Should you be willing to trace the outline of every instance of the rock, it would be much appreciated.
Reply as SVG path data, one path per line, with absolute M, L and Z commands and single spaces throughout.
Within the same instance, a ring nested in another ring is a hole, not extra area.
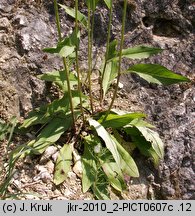
M 82 178 L 83 169 L 82 168 L 82 164 L 80 160 L 78 161 L 77 161 L 73 167 L 73 170 L 76 175 L 80 178 Z
M 57 151 L 58 150 L 57 147 L 53 146 L 49 146 L 45 151 L 42 156 L 40 160 L 40 164 L 43 164 L 49 160 L 51 156 L 53 156 Z
M 0 30 L 8 31 L 8 30 L 11 26 L 9 20 L 5 17 L 1 18 L 0 19 Z
M 59 151 L 58 151 L 52 155 L 52 158 L 54 162 L 56 162 L 59 154 Z
M 49 173 L 52 174 L 54 173 L 54 169 L 55 165 L 54 164 L 51 160 L 47 162 L 46 167 Z
M 2 118 L 6 120 L 11 118 L 11 117 L 15 116 L 19 117 L 19 97 L 17 93 L 17 91 L 13 86 L 12 84 L 6 81 L 1 81 L 0 79 L 0 118 Z M 1 62 L 1 58 L 0 60 Z M 0 76 L 1 78 L 1 74 Z
M 20 27 L 26 27 L 29 23 L 26 16 L 18 14 L 18 15 L 15 16 L 13 22 L 15 23 Z
M 81 157 L 76 149 L 73 149 L 73 158 L 74 162 L 73 171 L 80 179 L 82 176 L 82 171 L 83 173 L 82 169 L 83 170 L 82 168 Z
M 35 181 L 41 180 L 45 183 L 49 183 L 48 182 L 52 181 L 52 177 L 48 171 L 46 167 L 39 165 L 37 165 L 36 168 L 39 173 L 32 179 Z

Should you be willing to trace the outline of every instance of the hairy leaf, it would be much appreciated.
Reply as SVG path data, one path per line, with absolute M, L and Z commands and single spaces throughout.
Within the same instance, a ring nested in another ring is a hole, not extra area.
M 106 130 L 100 123 L 93 119 L 89 119 L 89 122 L 90 126 L 93 126 L 97 132 L 97 133 L 104 141 L 106 145 L 106 146 L 111 153 L 112 153 L 113 157 L 115 160 L 118 166 L 120 166 L 120 159 L 119 155 L 115 141 L 111 138 L 109 134 Z
M 72 149 L 70 145 L 66 143 L 60 151 L 56 162 L 54 176 L 54 184 L 58 185 L 62 183 L 67 177 L 68 172 L 71 170 L 72 156 Z
M 168 85 L 181 82 L 188 82 L 189 80 L 189 79 L 183 76 L 176 74 L 170 70 L 160 65 L 154 64 L 138 64 L 129 68 L 127 72 L 139 74 L 138 75 L 147 81 L 151 83 L 161 84 L 166 85 Z

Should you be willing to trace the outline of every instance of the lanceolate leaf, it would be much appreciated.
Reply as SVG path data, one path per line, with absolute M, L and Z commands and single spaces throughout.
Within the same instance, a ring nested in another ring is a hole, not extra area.
M 122 54 L 122 56 L 127 58 L 134 59 L 141 59 L 150 57 L 151 55 L 158 54 L 158 53 L 163 51 L 162 49 L 158 48 L 142 46 L 139 46 L 131 48 L 123 49 Z
M 74 32 L 68 37 L 58 43 L 57 47 L 49 48 L 47 48 L 43 49 L 44 52 L 53 53 L 59 54 L 60 57 L 66 57 L 72 55 L 75 50 L 75 47 L 78 42 L 78 40 L 80 37 L 80 33 L 79 31 L 76 35 L 76 31 L 72 31 Z
M 82 165 L 83 169 L 82 182 L 82 189 L 84 193 L 87 192 L 92 185 L 95 181 L 95 177 L 97 172 L 96 157 L 95 159 L 93 150 L 95 146 L 96 144 L 97 146 L 97 140 L 93 137 L 87 136 L 89 137 L 85 137 L 84 146 L 84 153 L 82 157 Z
M 113 187 L 117 190 L 121 192 L 124 188 L 125 190 L 125 184 L 123 175 L 119 167 L 118 167 L 116 163 L 112 162 L 108 163 L 104 163 L 102 166 L 103 169 L 108 178 L 108 180 Z
M 118 166 L 120 167 L 120 159 L 117 148 L 115 141 L 113 140 L 103 126 L 98 122 L 93 119 L 89 119 L 89 122 L 90 126 L 93 126 L 97 132 L 97 133 L 104 141 L 106 145 L 106 146 L 111 153 L 112 153 L 113 157 L 115 160 Z
M 69 96 L 67 92 L 65 92 L 63 98 L 55 100 L 50 104 L 42 106 L 39 110 L 37 110 L 30 112 L 28 117 L 23 123 L 20 127 L 20 129 L 39 124 L 44 124 L 48 123 L 51 119 L 60 118 L 66 118 L 67 113 L 69 109 Z M 78 108 L 76 107 L 80 104 L 80 100 L 78 91 L 72 91 L 72 99 L 74 108 Z M 86 98 L 83 94 L 82 96 L 84 103 L 86 100 Z
M 114 58 L 117 54 L 118 53 L 116 49 L 117 44 L 117 40 L 113 40 L 109 45 L 109 48 L 108 53 L 105 60 L 103 61 L 106 61 L 106 65 L 105 67 L 105 62 L 103 62 L 101 70 L 102 77 L 104 73 L 104 78 L 103 76 L 102 79 L 103 95 L 104 97 L 106 93 L 111 84 L 116 77 L 118 72 L 118 61 L 115 60 L 111 61 L 107 61 L 110 59 Z
M 158 166 L 159 164 L 159 159 L 160 159 L 156 152 L 155 151 L 152 147 L 150 142 L 146 141 L 145 138 L 140 135 L 141 136 L 132 136 L 133 143 L 135 144 L 142 154 L 148 157 L 151 157 L 153 160 L 155 166 Z
M 149 123 L 145 121 L 141 118 L 136 118 L 130 122 L 130 126 L 131 125 L 138 127 L 144 127 L 151 128 L 155 128 L 155 126 L 154 126 Z M 128 128 L 128 125 L 127 126 Z
M 70 171 L 72 160 L 72 150 L 71 145 L 67 144 L 66 143 L 60 151 L 56 162 L 55 168 L 54 179 L 54 184 L 58 185 L 62 183 L 67 177 L 68 172 Z
M 104 94 L 104 97 L 107 92 L 111 84 L 116 77 L 117 76 L 118 66 L 118 62 L 116 61 L 111 61 L 107 63 L 106 67 L 105 72 L 102 83 L 103 87 L 103 96 Z
M 86 0 L 87 4 L 88 7 L 93 11 L 95 11 L 95 9 L 99 1 L 100 0 Z
M 120 128 L 128 124 L 134 119 L 141 118 L 145 117 L 145 114 L 141 113 L 130 113 L 122 115 L 113 114 L 109 114 L 104 122 L 101 121 L 105 118 L 104 117 L 103 115 L 99 120 L 100 123 L 105 127 Z
M 61 8 L 63 8 L 67 14 L 74 18 L 75 18 L 75 9 L 71 8 L 61 4 L 59 4 Z M 79 11 L 78 12 L 78 21 L 81 22 L 84 27 L 87 27 L 87 17 Z
M 72 121 L 71 116 L 67 114 L 67 118 L 56 118 L 47 125 L 40 133 L 35 141 L 33 145 L 33 153 L 38 154 L 40 154 L 44 152 L 47 147 L 56 142 L 65 131 L 71 127 Z
M 181 82 L 188 82 L 189 80 L 189 79 L 183 76 L 176 74 L 175 73 L 160 65 L 154 64 L 138 64 L 129 68 L 127 72 L 139 74 L 138 75 L 147 81 L 153 83 L 159 84 L 168 85 Z
M 57 84 L 63 91 L 67 91 L 68 87 L 67 89 L 67 79 L 64 71 L 52 71 L 54 72 L 50 72 L 36 76 L 41 79 L 49 82 L 53 82 Z M 77 79 L 73 73 L 70 73 L 69 76 L 70 84 L 71 88 L 75 85 L 79 84 L 78 83 Z
M 164 145 L 157 132 L 154 131 L 146 127 L 137 127 L 139 131 L 140 131 L 147 141 L 149 141 L 152 145 L 152 147 L 158 156 L 158 157 L 162 159 L 164 156 Z
M 64 82 L 68 79 L 67 78 L 64 71 L 51 71 L 53 72 L 49 72 L 36 76 L 39 78 L 46 81 L 53 82 L 59 81 Z M 77 82 L 77 79 L 73 73 L 70 73 L 69 78 L 70 81 L 74 81 Z
M 116 39 L 114 40 L 111 42 L 110 41 L 109 47 L 107 59 L 108 60 L 115 58 L 118 54 L 117 48 L 118 42 Z
M 135 177 L 139 177 L 139 172 L 137 166 L 135 162 L 128 152 L 115 140 L 117 145 L 117 147 L 120 157 L 121 163 L 120 167 L 123 172 L 124 173 L 130 176 Z
M 96 180 L 92 186 L 93 193 L 94 193 L 97 198 L 97 199 L 102 200 L 108 200 L 110 199 L 109 194 L 107 187 L 108 185 L 106 184 L 108 184 L 105 180 L 105 175 L 104 173 L 100 173 L 98 172 L 96 176 L 99 176 L 100 174 L 100 177 L 96 179 Z
M 122 53 L 122 57 L 126 58 L 135 59 L 140 59 L 147 58 L 155 54 L 157 54 L 163 51 L 162 49 L 153 47 L 149 47 L 141 45 L 141 46 L 132 47 L 132 48 L 123 49 Z M 111 55 L 113 56 L 108 59 L 110 60 L 118 60 L 119 56 L 119 54 L 116 50 L 115 53 Z
M 105 3 L 109 9 L 111 8 L 112 4 L 112 0 L 104 0 Z
M 147 141 L 140 131 L 135 127 L 128 127 L 124 129 L 126 133 L 130 135 L 132 140 L 132 141 L 140 151 L 142 154 L 153 159 L 155 165 L 156 167 L 159 163 L 159 160 L 160 158 L 156 152 L 153 148 L 151 142 Z

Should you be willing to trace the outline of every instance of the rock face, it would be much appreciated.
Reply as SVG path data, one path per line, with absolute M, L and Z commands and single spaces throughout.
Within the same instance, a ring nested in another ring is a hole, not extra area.
M 150 85 L 141 80 L 136 77 L 123 77 L 123 81 L 129 93 L 137 95 L 137 100 L 145 107 L 145 111 L 148 115 L 152 122 L 156 124 L 158 130 L 166 145 L 166 153 L 164 162 L 161 165 L 160 175 L 161 179 L 161 192 L 162 198 L 171 199 L 195 199 L 195 168 L 194 164 L 195 158 L 195 138 L 194 134 L 195 124 L 195 88 L 194 81 L 191 84 L 186 84 L 176 85 L 169 87 L 163 87 Z M 166 49 L 161 55 L 146 60 L 146 62 L 158 63 L 167 67 L 180 74 L 185 75 L 194 80 L 195 64 L 195 57 L 193 51 L 195 48 L 195 6 L 194 1 L 166 1 L 153 0 L 149 1 L 136 1 L 138 6 L 131 16 L 134 21 L 135 28 L 131 32 L 127 32 L 126 44 L 131 46 L 144 43 L 153 45 L 159 47 Z M 133 78 L 136 83 L 131 83 Z M 137 13 L 140 16 L 136 17 Z
M 23 116 L 30 110 L 45 101 L 45 84 L 35 77 L 39 74 L 54 69 L 58 69 L 61 65 L 60 61 L 52 56 L 44 54 L 41 49 L 45 47 L 55 45 L 56 37 L 55 20 L 50 2 L 40 5 L 40 1 L 28 1 L 24 3 L 14 0 L 1 0 L 0 7 L 0 117 L 6 119 L 13 115 L 19 116 Z M 129 94 L 133 94 L 140 106 L 144 108 L 151 122 L 157 126 L 157 129 L 166 144 L 166 153 L 164 162 L 161 164 L 159 172 L 156 176 L 161 184 L 161 190 L 160 197 L 166 199 L 195 199 L 195 132 L 195 83 L 176 85 L 169 87 L 163 87 L 149 84 L 135 76 L 124 76 L 121 80 Z M 129 1 L 125 40 L 125 46 L 132 46 L 140 44 L 150 45 L 160 47 L 165 49 L 164 53 L 143 61 L 155 63 L 159 63 L 176 72 L 187 76 L 193 80 L 195 77 L 195 56 L 194 52 L 195 48 L 195 7 L 194 0 L 136 0 Z M 97 11 L 95 19 L 96 25 L 96 30 L 94 34 L 96 38 L 94 46 L 101 49 L 105 46 L 106 24 L 108 20 L 107 10 L 100 6 Z M 116 1 L 114 8 L 115 14 L 113 18 L 112 37 L 119 37 L 121 25 L 122 7 L 122 1 Z M 73 23 L 64 14 L 61 21 L 64 34 L 68 34 Z M 85 64 L 87 41 L 85 36 L 81 42 L 81 49 L 83 64 Z M 125 61 L 124 68 L 135 62 L 130 61 Z M 82 9 L 84 13 L 86 9 Z

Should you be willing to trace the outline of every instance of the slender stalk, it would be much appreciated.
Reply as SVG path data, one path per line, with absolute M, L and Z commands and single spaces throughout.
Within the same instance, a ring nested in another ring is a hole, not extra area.
M 88 5 L 88 78 L 89 90 L 90 104 L 92 113 L 94 112 L 93 105 L 92 89 L 91 82 L 92 65 L 92 38 L 93 34 L 92 36 L 91 20 L 91 13 L 90 2 Z
M 58 9 L 57 0 L 54 0 L 54 5 L 55 15 L 57 28 L 59 41 L 62 41 L 61 31 L 60 24 L 59 14 Z
M 79 66 L 78 53 L 79 48 L 78 46 L 78 42 L 77 40 L 76 47 L 76 51 L 75 49 L 76 55 L 76 69 L 78 81 L 78 89 L 80 101 L 80 109 L 83 120 L 83 123 L 85 123 L 84 113 L 83 109 L 82 94 L 81 96 L 82 92 L 81 89 L 80 74 Z M 78 0 L 75 0 L 75 26 L 76 36 L 78 33 Z
M 76 132 L 75 120 L 74 111 L 72 96 L 71 88 L 70 86 L 69 71 L 66 59 L 64 56 L 62 59 L 63 61 L 64 69 L 67 80 L 67 84 L 69 96 L 69 100 L 71 113 L 73 123 L 73 127 Z M 55 11 L 56 21 L 58 32 L 58 37 L 60 42 L 62 41 L 61 30 L 60 26 L 60 22 L 58 10 L 57 0 L 54 0 L 54 7 Z
M 107 65 L 108 55 L 110 43 L 111 26 L 112 22 L 112 17 L 113 11 L 112 0 L 111 1 L 111 6 L 109 10 L 109 22 L 108 26 L 107 41 L 106 47 L 105 60 L 103 68 L 103 69 L 100 85 L 100 106 L 102 106 L 103 98 L 103 83 L 106 67 Z
M 122 58 L 122 53 L 124 41 L 125 24 L 126 18 L 127 4 L 127 0 L 124 0 L 124 4 L 123 15 L 122 22 L 121 39 L 120 46 L 119 57 L 119 61 L 118 72 L 117 81 L 113 96 L 111 103 L 109 107 L 103 120 L 104 121 L 105 121 L 111 110 L 113 105 L 116 98 L 117 93 L 118 89 L 119 82 L 121 74 L 121 70 Z

